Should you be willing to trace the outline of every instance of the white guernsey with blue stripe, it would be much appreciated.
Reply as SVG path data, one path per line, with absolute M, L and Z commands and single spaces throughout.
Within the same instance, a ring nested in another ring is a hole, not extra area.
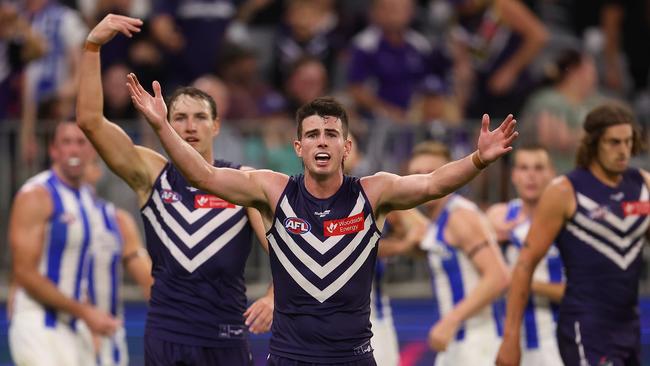
M 478 207 L 470 201 L 458 195 L 453 194 L 449 199 L 436 220 L 431 222 L 424 239 L 420 244 L 420 248 L 427 252 L 427 257 L 432 277 L 434 292 L 438 305 L 440 319 L 453 309 L 456 304 L 466 297 L 477 284 L 480 279 L 480 275 L 471 261 L 463 252 L 448 243 L 444 236 L 444 232 L 450 216 L 455 209 L 462 208 L 478 211 Z M 502 336 L 502 321 L 503 315 L 499 306 L 496 304 L 485 307 L 471 317 L 467 319 L 458 331 L 455 337 L 455 342 L 461 342 L 472 332 L 480 333 L 490 339 L 497 339 Z
M 67 186 L 59 180 L 52 170 L 48 170 L 37 175 L 29 180 L 24 186 L 41 185 L 47 189 L 51 197 L 53 210 L 46 227 L 42 256 L 38 268 L 40 273 L 51 281 L 65 296 L 79 301 L 82 296 L 82 282 L 86 257 L 91 241 L 91 228 L 97 217 L 91 188 L 87 186 L 82 186 L 78 189 Z M 55 328 L 61 326 L 68 326 L 76 329 L 75 320 L 67 313 L 58 312 L 51 308 L 45 306 L 33 299 L 23 289 L 19 289 L 16 295 L 14 306 L 14 316 L 28 314 L 42 318 L 42 325 L 47 328 Z
M 544 339 L 555 339 L 556 322 L 559 306 L 550 302 L 548 298 L 536 295 L 531 295 L 525 309 L 523 320 L 522 345 L 526 349 L 536 349 L 540 347 L 540 341 Z M 545 257 L 540 262 L 533 273 L 533 280 L 545 283 L 560 283 L 564 281 L 563 266 L 559 251 L 554 243 L 549 249 Z M 511 266 L 515 264 L 530 227 L 530 218 L 518 224 L 511 230 L 510 239 L 511 244 L 506 249 L 506 259 Z M 522 203 L 520 199 L 509 201 L 505 221 L 512 221 L 516 219 L 521 211 Z
M 101 216 L 101 220 L 94 228 L 93 243 L 88 258 L 88 294 L 90 302 L 100 309 L 109 313 L 119 319 L 123 319 L 123 304 L 120 288 L 123 270 L 121 262 L 123 251 L 123 238 L 119 229 L 115 206 L 111 203 L 97 199 L 96 208 Z M 99 344 L 98 365 L 106 366 L 111 365 L 128 365 L 128 356 L 124 328 L 117 331 L 112 337 L 102 337 Z

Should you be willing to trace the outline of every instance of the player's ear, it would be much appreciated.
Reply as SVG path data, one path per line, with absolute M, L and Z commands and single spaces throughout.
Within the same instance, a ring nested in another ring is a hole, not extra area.
M 352 148 L 352 140 L 348 138 L 346 138 L 344 144 L 344 151 L 343 158 L 344 160 L 348 158 L 351 152 Z
M 217 117 L 213 120 L 212 127 L 212 136 L 214 137 L 218 135 L 220 131 L 220 129 L 221 121 L 219 117 Z
M 299 140 L 294 140 L 293 145 L 295 151 L 297 156 L 300 158 L 302 158 L 302 150 L 301 141 Z

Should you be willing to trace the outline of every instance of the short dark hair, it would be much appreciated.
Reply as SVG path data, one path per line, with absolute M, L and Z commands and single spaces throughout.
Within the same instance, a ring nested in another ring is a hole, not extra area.
M 175 90 L 173 94 L 168 97 L 167 106 L 168 104 L 168 114 L 167 116 L 168 120 L 171 120 L 171 110 L 173 105 L 177 100 L 181 96 L 186 95 L 192 98 L 197 99 L 202 99 L 208 102 L 210 109 L 210 113 L 212 120 L 216 119 L 218 115 L 216 103 L 210 95 L 203 91 L 197 88 L 189 86 L 184 86 L 186 87 L 181 87 Z
M 331 97 L 319 97 L 299 108 L 296 113 L 297 133 L 298 140 L 302 137 L 302 131 L 303 133 L 302 124 L 303 120 L 313 115 L 324 116 L 329 116 L 336 117 L 341 120 L 343 132 L 343 137 L 347 139 L 349 129 L 347 113 L 341 103 L 340 103 Z
M 444 144 L 439 142 L 433 141 L 425 141 L 418 144 L 414 147 L 412 152 L 411 159 L 422 155 L 437 156 L 442 157 L 448 161 L 451 161 L 451 154 L 449 148 Z
M 536 142 L 529 142 L 516 147 L 513 151 L 514 153 L 512 163 L 513 167 L 514 166 L 517 154 L 520 152 L 535 152 L 540 151 L 546 153 L 550 165 L 554 168 L 554 164 L 551 158 L 549 149 L 540 144 Z
M 641 139 L 638 125 L 630 108 L 621 102 L 614 101 L 610 101 L 596 107 L 586 116 L 583 128 L 585 133 L 580 143 L 576 156 L 576 166 L 582 168 L 588 168 L 594 158 L 597 154 L 598 144 L 606 129 L 612 126 L 623 124 L 627 124 L 631 126 L 633 130 L 633 139 L 632 154 L 635 155 L 644 150 L 645 148 Z

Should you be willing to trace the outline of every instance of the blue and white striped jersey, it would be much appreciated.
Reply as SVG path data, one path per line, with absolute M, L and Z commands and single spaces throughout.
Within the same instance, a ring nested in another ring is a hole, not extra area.
M 550 302 L 548 298 L 536 295 L 531 295 L 524 311 L 523 323 L 524 331 L 522 335 L 522 346 L 528 349 L 538 349 L 541 339 L 554 338 L 558 311 L 559 306 Z M 539 263 L 533 274 L 533 280 L 548 283 L 559 283 L 564 281 L 564 273 L 560 253 L 554 243 L 549 249 L 546 255 Z M 510 244 L 506 249 L 506 259 L 511 266 L 515 264 L 531 224 L 530 217 L 514 227 L 510 234 Z M 521 199 L 514 199 L 508 203 L 508 208 L 505 219 L 511 221 L 517 219 L 522 207 Z
M 24 186 L 37 185 L 43 186 L 49 192 L 52 202 L 53 210 L 46 227 L 43 251 L 38 268 L 39 272 L 55 284 L 61 293 L 68 297 L 79 301 L 83 294 L 82 288 L 84 268 L 88 251 L 91 244 L 91 229 L 99 218 L 94 202 L 93 193 L 91 187 L 84 185 L 77 189 L 65 185 L 56 175 L 53 170 L 47 170 L 33 177 L 26 182 Z M 51 308 L 44 306 L 32 298 L 23 289 L 19 289 L 16 295 L 14 306 L 15 313 L 30 312 L 42 313 L 44 325 L 53 328 L 59 325 L 69 325 L 75 328 L 75 320 L 67 313 L 58 312 Z
M 449 218 L 453 211 L 459 208 L 463 208 L 480 212 L 475 204 L 459 195 L 452 194 L 436 220 L 431 222 L 423 240 L 419 247 L 427 253 L 427 258 L 432 277 L 433 290 L 438 304 L 439 318 L 443 317 L 475 287 L 480 279 L 480 275 L 469 258 L 460 250 L 453 246 L 445 239 L 444 234 Z M 501 307 L 496 303 L 485 307 L 474 315 L 466 320 L 456 334 L 455 341 L 462 341 L 474 329 L 481 329 L 481 335 L 486 327 L 492 328 L 491 334 L 495 337 L 502 336 L 502 322 L 503 316 Z

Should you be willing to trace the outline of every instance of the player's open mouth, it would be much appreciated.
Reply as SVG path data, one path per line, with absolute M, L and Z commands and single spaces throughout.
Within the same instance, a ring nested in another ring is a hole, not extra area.
M 199 140 L 197 138 L 193 137 L 189 137 L 185 138 L 185 141 L 189 143 L 198 142 Z
M 331 157 L 330 156 L 329 154 L 325 153 L 319 153 L 315 155 L 315 160 L 320 163 L 325 163 L 329 161 Z
M 81 163 L 81 161 L 79 157 L 71 157 L 67 160 L 67 164 L 70 166 L 75 167 L 80 165 Z

